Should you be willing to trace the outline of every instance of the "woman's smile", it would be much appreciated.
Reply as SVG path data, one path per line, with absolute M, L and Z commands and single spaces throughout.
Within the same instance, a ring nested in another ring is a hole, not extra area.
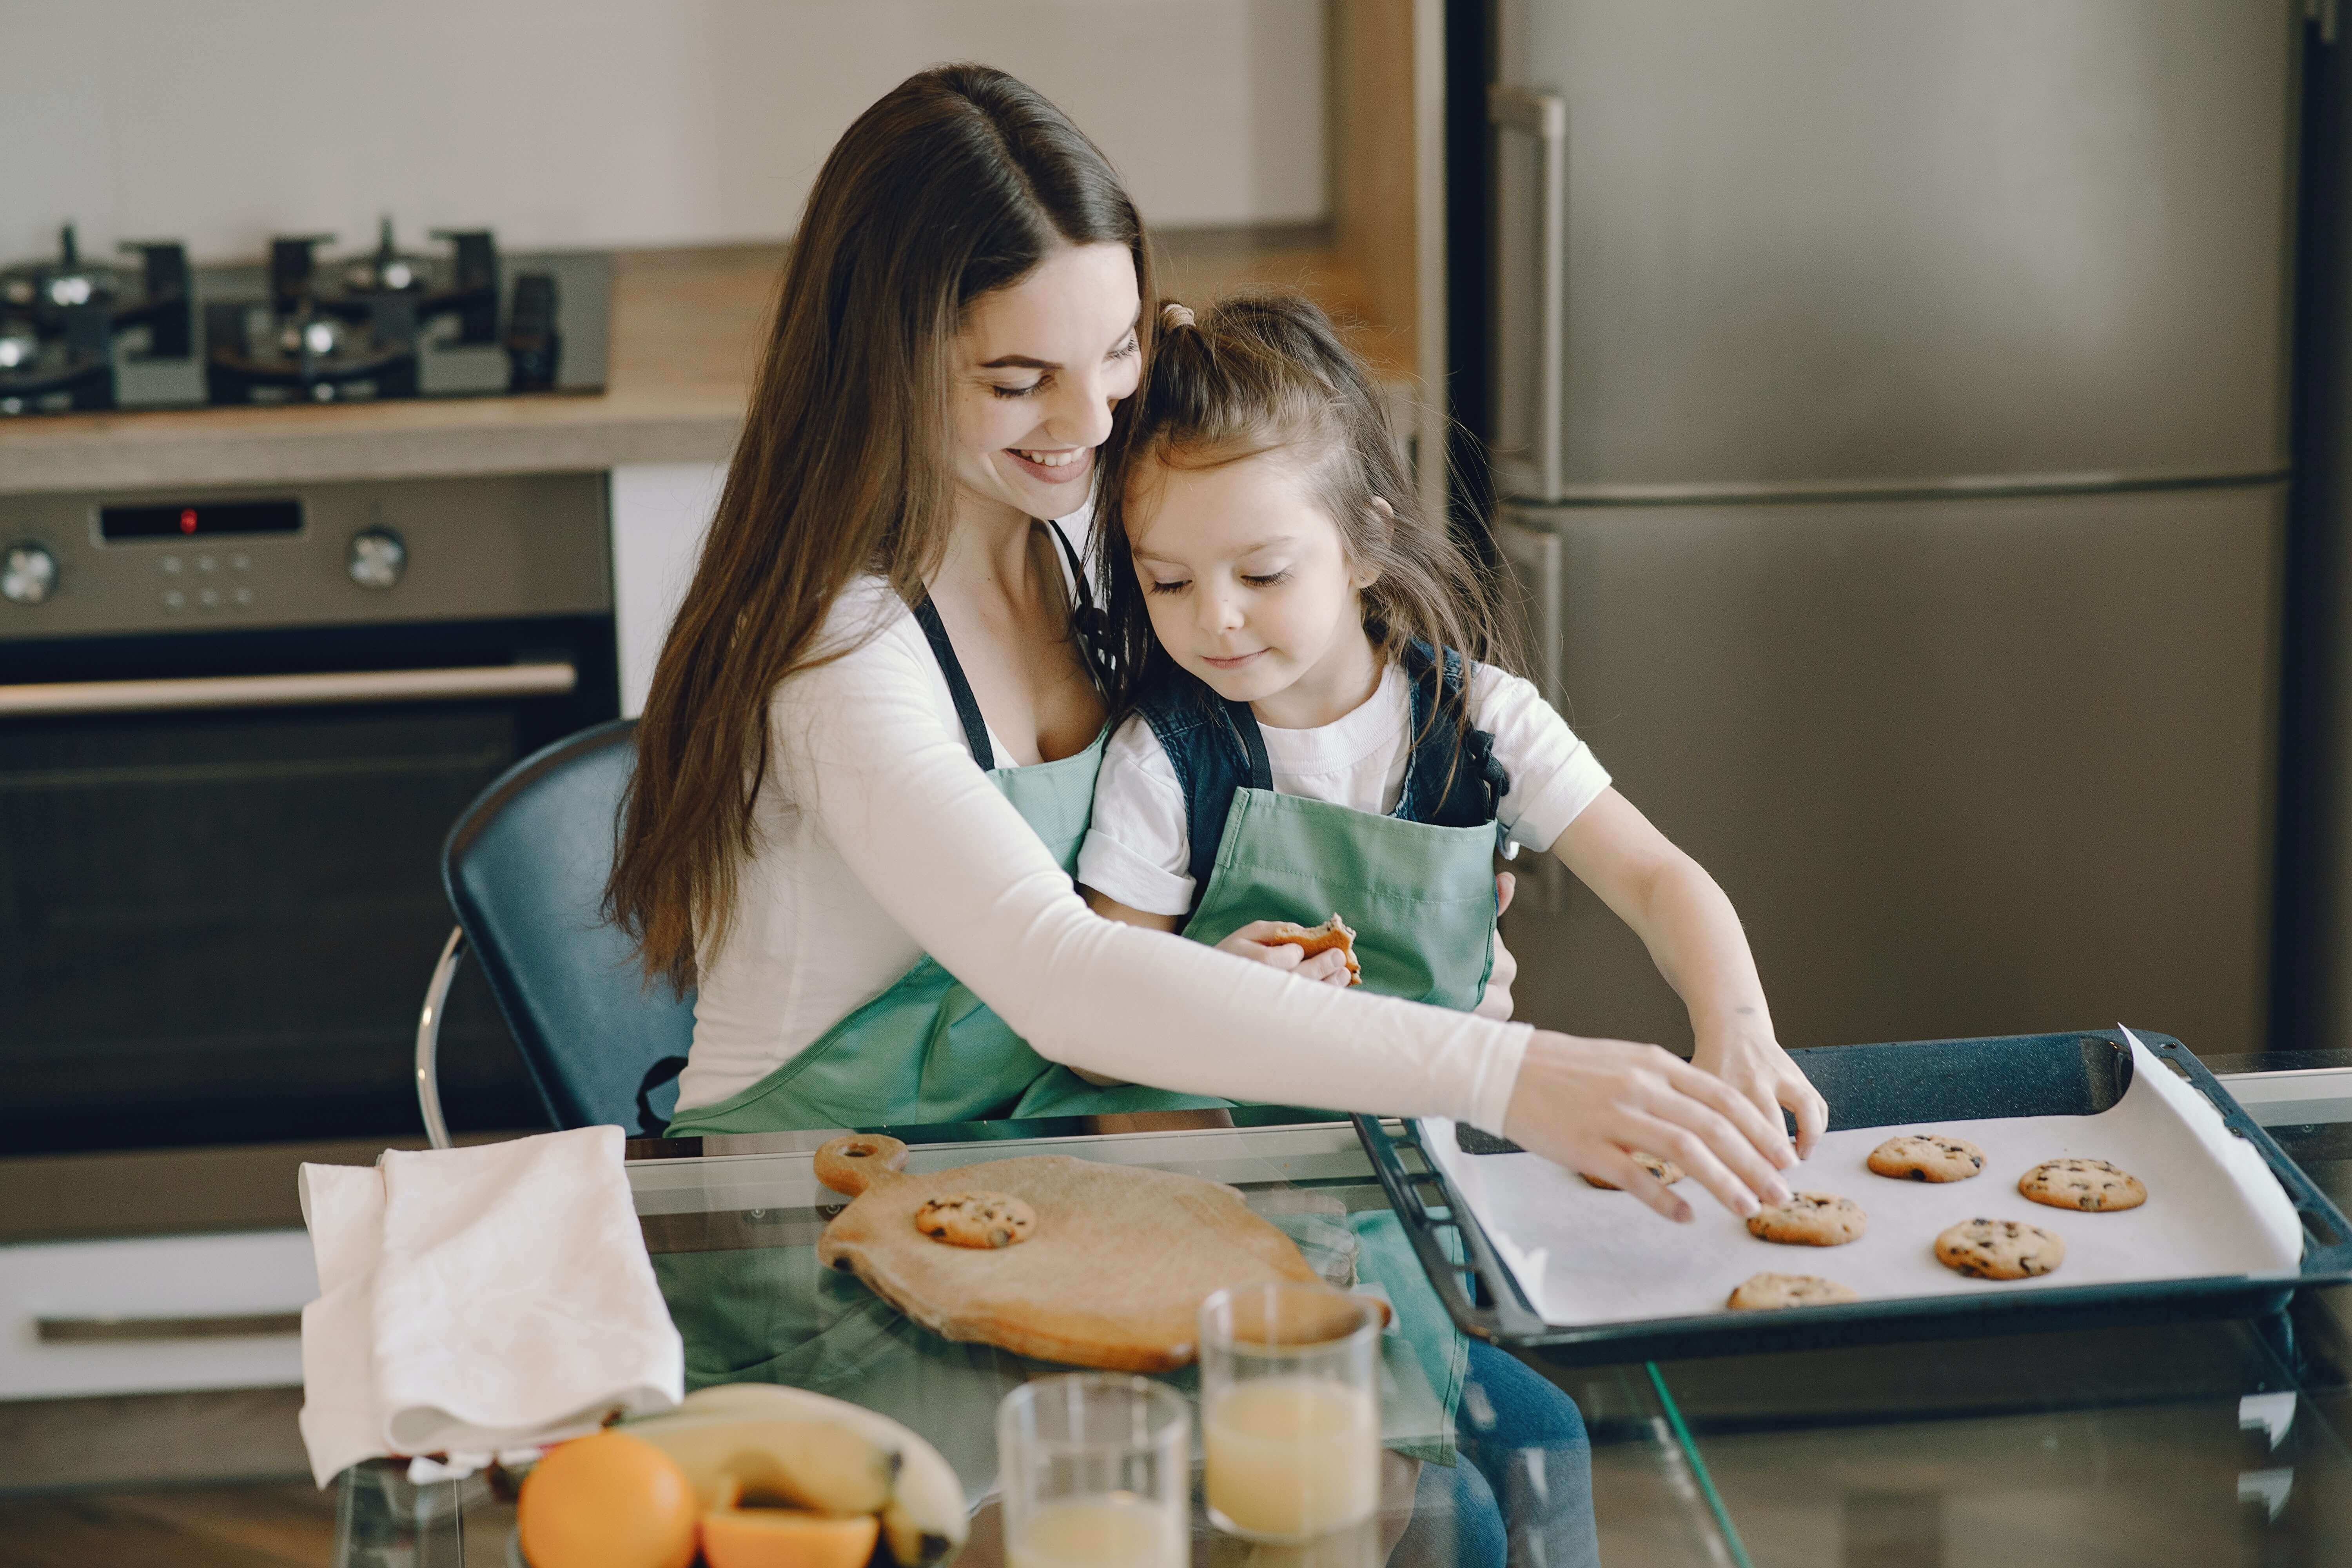
M 1070 484 L 1087 479 L 1092 473 L 1094 447 L 1078 447 L 1063 448 L 1008 447 L 1003 449 L 1023 472 L 1044 483 L 1056 485 Z

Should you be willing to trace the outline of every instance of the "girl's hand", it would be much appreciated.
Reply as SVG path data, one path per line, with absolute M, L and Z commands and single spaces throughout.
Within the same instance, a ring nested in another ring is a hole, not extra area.
M 1569 1168 L 1605 1178 L 1678 1224 L 1693 1217 L 1688 1205 L 1633 1161 L 1636 1151 L 1672 1160 L 1737 1215 L 1748 1216 L 1763 1203 L 1782 1204 L 1791 1195 L 1776 1173 L 1796 1158 L 1777 1121 L 1726 1083 L 1654 1046 L 1538 1032 L 1530 1041 L 1509 1102 L 1504 1132 L 1524 1147 Z
M 1245 924 L 1214 945 L 1220 951 L 1240 955 L 1296 974 L 1300 978 L 1347 986 L 1350 982 L 1344 954 L 1335 948 L 1307 957 L 1296 943 L 1271 941 L 1281 922 L 1260 921 Z
M 1693 1066 L 1714 1075 L 1752 1104 L 1778 1128 L 1782 1107 L 1792 1114 L 1797 1123 L 1796 1152 L 1800 1158 L 1810 1156 L 1826 1128 L 1827 1104 L 1767 1027 L 1719 1026 L 1696 1028 Z
M 1507 1022 L 1514 1008 L 1513 988 L 1519 964 L 1497 929 L 1495 934 L 1492 966 L 1477 1005 L 1472 1010 L 1475 1016 Z M 1510 872 L 1497 874 L 1497 921 L 1509 906 L 1515 893 L 1516 879 Z

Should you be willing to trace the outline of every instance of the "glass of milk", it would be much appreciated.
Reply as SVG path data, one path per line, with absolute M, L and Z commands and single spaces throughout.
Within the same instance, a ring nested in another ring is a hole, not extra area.
M 1186 1568 L 1190 1561 L 1191 1426 L 1186 1401 L 1171 1389 L 1137 1375 L 1074 1373 L 1042 1378 L 1013 1390 L 998 1405 L 997 1436 L 1005 1561 L 1009 1568 Z
M 1201 1307 L 1199 1357 L 1206 1502 L 1212 1521 L 1222 1530 L 1254 1541 L 1297 1542 L 1349 1528 L 1370 1517 L 1379 1500 L 1378 1342 L 1383 1322 L 1379 1306 L 1369 1300 L 1323 1288 L 1283 1283 L 1232 1288 L 1209 1296 Z

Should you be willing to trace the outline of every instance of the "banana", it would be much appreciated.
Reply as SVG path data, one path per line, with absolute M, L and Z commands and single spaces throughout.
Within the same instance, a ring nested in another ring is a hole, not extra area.
M 898 1450 L 901 1463 L 891 1500 L 880 1511 L 884 1537 L 899 1568 L 940 1568 L 958 1554 L 968 1536 L 968 1517 L 961 1479 L 936 1449 L 886 1416 L 859 1405 L 809 1392 L 772 1384 L 736 1384 L 708 1387 L 688 1395 L 677 1413 L 659 1419 L 726 1415 L 793 1421 L 835 1422 L 871 1441 Z
M 723 1415 L 700 1415 L 683 1412 L 628 1425 L 627 1432 L 662 1450 L 681 1467 L 704 1509 L 717 1508 L 730 1489 L 754 1505 L 779 1503 L 839 1516 L 879 1513 L 890 1503 L 899 1466 L 899 1453 L 832 1420 L 752 1418 Z

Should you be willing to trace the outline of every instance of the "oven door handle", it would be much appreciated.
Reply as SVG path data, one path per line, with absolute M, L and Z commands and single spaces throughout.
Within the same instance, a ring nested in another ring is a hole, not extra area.
M 569 661 L 460 668 L 0 685 L 0 718 L 299 705 L 341 705 L 559 696 L 572 692 L 578 684 L 578 671 Z

